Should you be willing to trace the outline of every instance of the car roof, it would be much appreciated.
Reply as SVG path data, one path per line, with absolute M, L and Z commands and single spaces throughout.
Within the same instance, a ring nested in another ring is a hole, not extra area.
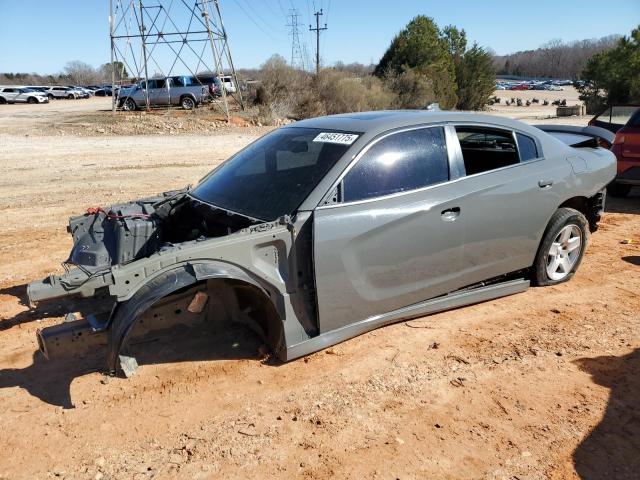
M 491 124 L 499 127 L 519 129 L 525 131 L 531 131 L 532 127 L 522 122 L 498 116 L 469 112 L 450 111 L 406 110 L 394 110 L 390 111 L 372 111 L 333 115 L 304 120 L 292 124 L 287 128 L 304 127 L 356 132 L 370 136 L 394 129 L 432 123 L 463 122 Z

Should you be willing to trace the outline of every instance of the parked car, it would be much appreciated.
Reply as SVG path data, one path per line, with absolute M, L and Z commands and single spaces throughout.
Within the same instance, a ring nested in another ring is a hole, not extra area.
M 79 86 L 71 86 L 69 87 L 78 92 L 79 92 L 79 98 L 90 98 L 94 93 L 93 91 L 87 88 Z
M 222 76 L 221 79 L 222 83 L 224 86 L 227 93 L 236 93 L 237 89 L 237 87 L 234 80 L 232 76 Z
M 48 97 L 41 92 L 29 88 L 9 86 L 10 87 L 0 87 L 0 104 L 27 103 L 48 103 L 49 101 Z
M 51 99 L 58 98 L 77 99 L 80 94 L 75 90 L 69 87 L 63 86 L 51 86 L 46 91 L 46 95 Z
M 94 95 L 97 96 L 103 96 L 101 97 L 108 96 L 112 96 L 112 88 L 110 87 L 101 87 L 94 91 Z
M 528 84 L 524 83 L 518 83 L 520 84 L 515 84 L 510 87 L 510 90 L 529 90 L 530 88 L 530 86 Z
M 208 86 L 211 97 L 220 97 L 222 94 L 222 83 L 220 79 L 217 75 L 208 75 L 204 74 L 202 75 L 197 75 L 196 78 L 198 80 L 196 81 Z
M 186 110 L 190 110 L 202 103 L 207 101 L 210 97 L 208 87 L 194 81 L 193 77 L 185 76 L 175 76 L 167 78 L 150 79 L 148 85 L 148 90 L 144 80 L 129 89 L 121 88 L 118 94 L 118 106 L 124 110 L 131 111 L 146 106 L 147 95 L 146 91 L 148 92 L 149 104 L 154 107 L 161 106 L 177 105 Z
M 553 285 L 570 280 L 582 260 L 590 233 L 596 230 L 604 202 L 605 187 L 615 176 L 615 155 L 598 144 L 613 134 L 597 127 L 535 127 L 514 120 L 486 115 L 456 112 L 395 111 L 344 114 L 302 121 L 276 130 L 257 140 L 211 172 L 197 186 L 106 208 L 95 208 L 70 219 L 68 230 L 74 243 L 63 274 L 30 283 L 27 290 L 30 303 L 74 296 L 95 300 L 89 316 L 38 330 L 38 343 L 47 359 L 66 354 L 73 348 L 108 346 L 108 369 L 115 372 L 119 364 L 127 376 L 134 372 L 138 363 L 126 347 L 137 324 L 149 329 L 175 321 L 236 319 L 257 324 L 273 351 L 283 360 L 294 359 L 390 323 L 523 291 L 531 285 Z
M 608 191 L 613 197 L 626 197 L 634 186 L 640 186 L 640 105 L 611 105 L 590 120 L 589 125 L 605 128 L 615 134 L 611 149 L 617 159 L 617 175 L 614 182 L 608 187 Z

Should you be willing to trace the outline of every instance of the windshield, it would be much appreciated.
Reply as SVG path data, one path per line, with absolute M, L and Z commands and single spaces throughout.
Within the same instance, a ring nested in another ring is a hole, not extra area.
M 343 132 L 329 132 L 325 130 L 309 128 L 288 127 L 277 130 L 263 137 L 240 152 L 211 173 L 192 191 L 193 197 L 215 206 L 261 220 L 270 221 L 293 213 L 329 170 L 342 156 L 349 147 L 357 138 L 358 134 Z

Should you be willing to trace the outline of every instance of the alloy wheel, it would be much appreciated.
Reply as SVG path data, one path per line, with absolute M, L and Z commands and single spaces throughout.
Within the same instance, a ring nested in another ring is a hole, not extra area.
M 552 243 L 547 256 L 547 265 L 546 269 L 548 277 L 555 282 L 564 279 L 571 271 L 580 257 L 583 242 L 581 230 L 575 224 L 568 224 L 563 227 L 557 235 Z

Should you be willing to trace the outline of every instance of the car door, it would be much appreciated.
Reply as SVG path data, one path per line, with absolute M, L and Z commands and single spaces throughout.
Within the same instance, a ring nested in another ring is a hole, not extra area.
M 22 89 L 16 89 L 16 93 L 14 101 L 17 103 L 26 103 L 28 98 L 29 94 Z
M 357 157 L 329 197 L 337 196 L 337 203 L 319 206 L 314 213 L 314 259 L 320 331 L 325 332 L 455 290 L 463 283 L 459 275 L 464 239 L 464 225 L 459 214 L 459 195 L 449 182 L 455 174 L 450 170 L 445 128 L 439 127 L 417 128 L 387 134 L 375 140 Z
M 4 96 L 7 101 L 7 102 L 12 103 L 16 101 L 17 93 L 17 89 L 13 88 L 5 88 L 3 91 Z
M 170 102 L 170 94 L 169 85 L 170 79 L 159 79 L 155 81 L 155 87 L 151 95 L 153 99 L 153 105 L 168 105 Z
M 461 195 L 460 207 L 465 219 L 466 237 L 462 261 L 462 271 L 469 285 L 529 267 L 533 264 L 540 240 L 550 218 L 560 202 L 560 197 L 557 193 L 559 181 L 564 178 L 570 165 L 562 159 L 546 159 L 539 143 L 530 135 L 492 126 L 466 125 L 455 125 L 455 131 L 460 147 L 458 151 L 464 166 L 465 176 L 458 181 Z

